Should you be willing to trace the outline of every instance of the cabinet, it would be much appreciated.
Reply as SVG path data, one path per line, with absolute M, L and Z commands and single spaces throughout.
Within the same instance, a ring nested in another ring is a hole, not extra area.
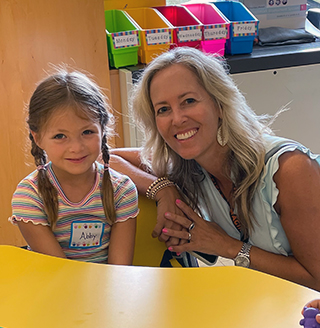
M 73 68 L 87 72 L 92 75 L 99 85 L 107 90 L 110 90 L 110 81 L 105 30 L 104 13 L 104 0 L 58 0 L 50 1 L 28 0 L 0 0 L 0 74 L 1 78 L 0 87 L 0 127 L 1 131 L 0 146 L 1 151 L 0 162 L 0 173 L 1 189 L 0 206 L 1 210 L 0 223 L 0 244 L 21 245 L 25 243 L 17 227 L 12 226 L 7 220 L 11 213 L 11 198 L 17 184 L 20 180 L 34 169 L 33 159 L 29 153 L 29 144 L 25 121 L 26 117 L 24 109 L 38 81 L 46 76 L 53 66 L 64 63 Z

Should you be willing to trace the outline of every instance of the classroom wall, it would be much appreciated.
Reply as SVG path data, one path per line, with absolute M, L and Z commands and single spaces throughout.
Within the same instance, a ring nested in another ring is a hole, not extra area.
M 110 83 L 104 17 L 104 5 L 103 0 L 58 0 L 50 1 L 28 0 L 0 0 L 0 51 L 1 55 L 0 72 L 0 129 L 1 133 L 0 144 L 1 153 L 0 160 L 0 179 L 1 183 L 0 200 L 1 213 L 0 218 L 0 244 L 23 245 L 25 243 L 17 227 L 13 227 L 7 220 L 11 213 L 11 198 L 17 184 L 22 178 L 35 169 L 29 151 L 24 108 L 36 86 L 36 82 L 46 76 L 46 71 L 50 71 L 52 65 L 67 64 L 74 68 L 84 70 L 93 75 L 100 86 L 106 89 L 109 96 Z
M 320 68 L 320 64 L 270 70 L 236 74 L 232 75 L 233 79 L 244 94 L 251 107 L 259 114 L 265 114 L 274 115 L 282 108 L 289 109 L 279 115 L 271 127 L 277 135 L 299 141 L 316 153 L 320 154 L 320 131 L 319 127 L 320 115 L 319 109 L 320 99 L 320 89 L 319 84 Z

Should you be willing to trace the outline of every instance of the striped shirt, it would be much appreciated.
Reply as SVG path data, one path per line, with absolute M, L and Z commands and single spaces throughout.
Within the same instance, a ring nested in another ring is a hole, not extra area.
M 96 176 L 95 183 L 92 189 L 84 199 L 78 203 L 73 203 L 68 200 L 60 186 L 49 162 L 47 166 L 47 173 L 51 182 L 58 191 L 58 199 L 59 209 L 57 222 L 53 232 L 62 249 L 68 258 L 83 261 L 101 263 L 107 263 L 111 227 L 107 222 L 105 216 L 100 193 L 101 189 L 104 170 L 103 165 L 96 163 Z M 43 202 L 38 193 L 38 186 L 37 171 L 34 171 L 19 183 L 12 199 L 12 217 L 8 220 L 14 224 L 18 221 L 31 222 L 36 225 L 40 224 L 46 226 L 50 225 L 45 214 Z M 116 213 L 116 222 L 123 222 L 138 215 L 138 197 L 136 188 L 132 181 L 126 176 L 121 174 L 109 168 L 109 170 L 114 191 L 114 197 Z

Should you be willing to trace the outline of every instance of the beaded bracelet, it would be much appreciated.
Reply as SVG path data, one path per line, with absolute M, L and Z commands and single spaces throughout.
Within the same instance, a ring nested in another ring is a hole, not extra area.
M 169 180 L 165 177 L 161 177 L 154 181 L 148 188 L 146 192 L 146 196 L 149 200 L 150 199 L 154 200 L 155 196 L 156 196 L 157 192 L 166 187 L 173 185 L 175 185 L 175 183 Z

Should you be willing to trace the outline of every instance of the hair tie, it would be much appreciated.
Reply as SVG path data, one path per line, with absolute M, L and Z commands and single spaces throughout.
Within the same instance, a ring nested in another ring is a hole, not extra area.
M 46 166 L 44 165 L 38 165 L 37 167 L 37 171 L 43 170 L 46 171 Z
M 109 169 L 109 163 L 105 163 L 104 166 L 104 171 L 108 171 Z

